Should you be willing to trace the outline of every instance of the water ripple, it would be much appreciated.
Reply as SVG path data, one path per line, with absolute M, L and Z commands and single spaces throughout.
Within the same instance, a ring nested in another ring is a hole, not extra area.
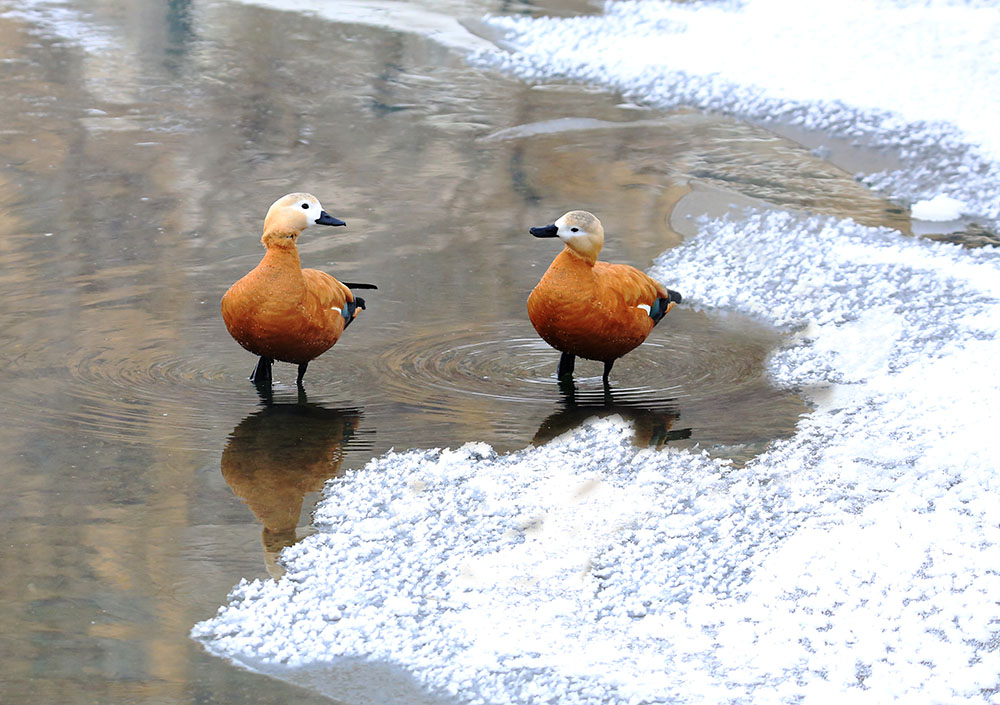
M 520 320 L 471 327 L 461 326 L 412 334 L 376 355 L 374 365 L 390 392 L 402 400 L 428 394 L 428 390 L 527 403 L 552 402 L 559 353 L 542 341 Z M 665 399 L 713 397 L 760 376 L 765 349 L 734 335 L 707 339 L 711 331 L 669 330 L 666 325 L 648 341 L 617 362 L 610 378 L 616 401 L 649 402 Z M 579 398 L 603 398 L 602 363 L 578 359 L 576 380 Z

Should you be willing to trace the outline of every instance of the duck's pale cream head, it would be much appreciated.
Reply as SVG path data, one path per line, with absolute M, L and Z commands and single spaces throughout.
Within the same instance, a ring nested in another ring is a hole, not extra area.
M 266 246 L 293 246 L 298 235 L 310 225 L 344 226 L 345 222 L 332 216 L 325 211 L 316 197 L 307 193 L 292 193 L 279 198 L 270 207 L 265 218 L 262 241 Z
M 566 213 L 552 224 L 544 227 L 532 227 L 530 231 L 532 235 L 542 238 L 547 237 L 558 237 L 574 254 L 591 263 L 596 261 L 604 241 L 604 231 L 601 223 L 594 215 L 586 211 L 576 210 Z

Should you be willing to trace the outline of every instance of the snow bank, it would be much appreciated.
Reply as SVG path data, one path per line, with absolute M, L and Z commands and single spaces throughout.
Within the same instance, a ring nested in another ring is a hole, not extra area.
M 621 420 L 594 421 L 545 446 L 500 456 L 482 443 L 451 450 L 389 453 L 330 485 L 315 519 L 322 529 L 283 554 L 288 571 L 282 581 L 242 582 L 218 615 L 193 629 L 210 650 L 252 668 L 287 670 L 368 662 L 396 665 L 431 698 L 468 703 L 643 703 L 1000 702 L 1000 524 L 997 520 L 1000 396 L 1000 254 L 914 239 L 844 221 L 753 212 L 740 220 L 703 220 L 697 237 L 660 257 L 653 271 L 683 290 L 686 305 L 746 313 L 794 333 L 794 342 L 767 363 L 775 382 L 805 389 L 817 404 L 795 433 L 740 469 L 691 451 L 635 449 Z M 917 201 L 944 193 L 983 217 L 998 215 L 1000 132 L 986 118 L 997 113 L 997 10 L 987 4 L 946 2 L 796 3 L 750 0 L 741 4 L 609 3 L 605 17 L 553 20 L 494 18 L 518 53 L 491 60 L 532 79 L 563 76 L 610 86 L 656 105 L 692 104 L 758 118 L 776 115 L 900 146 L 917 160 L 905 171 L 875 179 Z
M 778 382 L 811 387 L 820 407 L 801 422 L 799 432 L 740 469 L 692 452 L 635 450 L 623 423 L 599 420 L 545 446 L 501 456 L 480 443 L 446 451 L 390 453 L 331 485 L 315 519 L 324 529 L 286 552 L 287 576 L 279 582 L 243 582 L 219 614 L 194 629 L 212 650 L 249 665 L 279 663 L 295 667 L 361 657 L 398 663 L 433 693 L 467 702 L 560 703 L 841 700 L 876 703 L 899 697 L 910 703 L 988 700 L 1000 681 L 1000 528 L 993 515 L 1000 496 L 996 419 L 1000 417 L 1000 256 L 990 250 L 970 251 L 841 222 L 776 214 L 755 214 L 746 220 L 705 222 L 700 237 L 662 257 L 655 268 L 684 286 L 691 305 L 741 311 L 800 332 L 797 344 L 775 355 L 769 365 Z
M 993 2 L 870 0 L 758 0 L 680 3 L 643 0 L 639 2 L 607 2 L 603 16 L 568 18 L 491 17 L 487 22 L 502 35 L 510 53 L 482 52 L 477 59 L 530 80 L 567 79 L 607 86 L 640 103 L 665 108 L 687 105 L 756 120 L 779 120 L 899 150 L 906 170 L 867 176 L 868 183 L 910 203 L 942 194 L 967 202 L 971 215 L 992 219 L 1000 218 L 1000 137 L 995 118 L 1000 110 L 1000 8 Z
M 953 221 L 961 217 L 965 204 L 958 200 L 942 195 L 938 195 L 931 199 L 917 202 L 912 205 L 911 210 L 912 217 L 919 220 L 932 221 Z

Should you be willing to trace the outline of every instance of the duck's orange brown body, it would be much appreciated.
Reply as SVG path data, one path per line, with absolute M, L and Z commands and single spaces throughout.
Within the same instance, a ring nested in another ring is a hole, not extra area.
M 529 318 L 542 339 L 563 354 L 559 370 L 559 377 L 572 373 L 574 356 L 605 362 L 605 380 L 614 361 L 642 343 L 662 317 L 674 307 L 681 296 L 632 266 L 596 261 L 603 242 L 603 229 L 596 217 L 584 211 L 571 211 L 546 228 L 532 228 L 532 233 L 539 237 L 560 237 L 566 244 L 529 296 L 527 303 Z
M 631 351 L 645 340 L 655 325 L 647 310 L 639 305 L 652 306 L 658 298 L 668 298 L 665 287 L 633 267 L 602 262 L 589 263 L 566 249 L 557 256 L 539 283 L 530 294 L 527 303 L 530 320 L 543 340 L 558 350 L 592 360 L 607 361 L 616 359 Z
M 252 353 L 288 363 L 300 364 L 309 362 L 333 346 L 345 328 L 346 321 L 342 313 L 346 303 L 355 301 L 351 291 L 332 276 L 314 269 L 302 269 L 297 251 L 293 248 L 269 248 L 260 264 L 231 287 L 223 297 L 221 305 L 222 315 L 230 333 L 237 342 Z
M 250 379 L 256 383 L 270 382 L 270 364 L 275 360 L 299 365 L 298 383 L 302 381 L 308 363 L 334 345 L 344 330 L 364 307 L 363 299 L 355 297 L 349 287 L 330 275 L 314 269 L 302 269 L 296 243 L 298 235 L 310 224 L 339 225 L 345 224 L 323 211 L 317 199 L 309 194 L 294 193 L 277 200 L 268 211 L 261 240 L 267 249 L 263 259 L 254 269 L 231 286 L 221 300 L 222 317 L 231 335 L 242 347 L 261 357 Z M 371 285 L 355 285 L 373 289 Z

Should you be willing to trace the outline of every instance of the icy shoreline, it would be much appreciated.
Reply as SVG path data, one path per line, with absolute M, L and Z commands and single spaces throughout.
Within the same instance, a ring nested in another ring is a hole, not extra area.
M 976 696 L 997 686 L 1000 576 L 984 557 L 1000 548 L 1000 530 L 990 516 L 1000 493 L 992 419 L 1000 418 L 1000 382 L 984 374 L 1000 353 L 1000 256 L 990 250 L 970 251 L 832 220 L 758 214 L 741 221 L 705 222 L 702 236 L 662 256 L 655 268 L 692 284 L 692 305 L 739 310 L 806 333 L 800 344 L 774 355 L 769 368 L 779 382 L 816 388 L 820 408 L 803 420 L 795 438 L 779 442 L 741 470 L 691 452 L 634 450 L 623 423 L 595 422 L 546 446 L 499 457 L 480 443 L 449 451 L 392 453 L 333 483 L 315 518 L 324 530 L 288 550 L 283 581 L 241 583 L 219 615 L 194 631 L 218 654 L 298 667 L 356 657 L 400 663 L 431 691 L 469 702 L 536 702 L 552 697 L 572 703 L 736 701 L 776 702 L 824 696 L 933 702 Z
M 842 2 L 763 0 L 682 3 L 628 0 L 606 3 L 603 16 L 564 19 L 493 16 L 485 20 L 502 38 L 509 52 L 480 51 L 473 60 L 532 81 L 567 80 L 608 87 L 641 104 L 665 110 L 686 106 L 756 121 L 782 123 L 862 141 L 868 148 L 896 150 L 907 167 L 890 173 L 864 174 L 865 183 L 909 204 L 944 194 L 966 203 L 966 214 L 996 222 L 1000 215 L 1000 137 L 993 118 L 1000 110 L 1000 44 L 993 39 L 1000 30 L 1000 11 L 993 4 L 947 0 L 916 2 L 852 0 Z
M 795 343 L 771 356 L 768 369 L 776 383 L 806 389 L 817 405 L 795 433 L 740 469 L 693 452 L 636 450 L 619 420 L 594 421 L 540 448 L 499 455 L 481 443 L 452 450 L 390 453 L 330 484 L 315 519 L 322 531 L 285 551 L 283 580 L 242 582 L 218 614 L 192 631 L 211 651 L 253 668 L 297 669 L 362 661 L 396 664 L 430 697 L 470 703 L 829 702 L 1000 702 L 1000 565 L 1000 527 L 992 515 L 1000 496 L 996 423 L 1000 413 L 1000 252 L 918 240 L 845 221 L 776 212 L 754 212 L 737 219 L 702 220 L 697 237 L 659 257 L 651 273 L 683 286 L 686 305 L 745 313 L 796 334 Z M 839 5 L 848 22 L 835 36 L 860 32 L 857 69 L 878 60 L 892 40 L 865 47 L 870 31 L 897 32 L 947 20 L 929 66 L 941 66 L 930 84 L 943 104 L 931 112 L 922 95 L 892 118 L 883 106 L 855 98 L 857 107 L 770 94 L 744 71 L 743 79 L 685 73 L 684 54 L 671 55 L 678 71 L 660 82 L 612 45 L 622 43 L 649 66 L 663 40 L 686 30 L 691 45 L 734 12 L 765 19 L 787 4 L 750 0 L 741 11 L 727 4 L 610 3 L 605 17 L 564 20 L 497 18 L 517 52 L 502 63 L 532 81 L 563 77 L 605 85 L 656 106 L 703 95 L 704 106 L 761 119 L 778 106 L 811 127 L 860 130 L 919 159 L 904 172 L 870 177 L 898 197 L 915 200 L 945 193 L 965 203 L 968 214 L 995 219 L 1000 211 L 1000 133 L 980 115 L 963 115 L 962 96 L 971 95 L 992 115 L 999 55 L 974 41 L 956 47 L 950 33 L 969 23 L 997 27 L 1000 12 L 954 2 L 876 3 L 875 30 L 863 27 L 867 5 Z M 904 93 L 929 76 L 904 73 L 906 57 L 875 77 L 894 78 Z M 830 70 L 824 96 L 849 100 L 837 87 L 852 71 Z M 803 15 L 803 42 L 823 28 Z M 970 52 L 951 61 L 944 50 Z

